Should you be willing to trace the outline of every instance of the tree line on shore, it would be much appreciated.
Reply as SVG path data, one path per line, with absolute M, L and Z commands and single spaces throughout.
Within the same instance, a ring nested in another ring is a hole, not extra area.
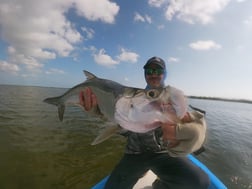
M 252 104 L 252 101 L 251 100 L 241 99 L 230 99 L 226 98 L 212 97 L 197 96 L 186 96 L 189 98 L 196 99 L 200 99 L 213 100 L 224 101 L 237 102 L 244 103 L 248 103 Z

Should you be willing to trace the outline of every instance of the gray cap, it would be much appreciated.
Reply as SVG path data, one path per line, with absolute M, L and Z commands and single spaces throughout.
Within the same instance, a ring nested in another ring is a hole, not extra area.
M 149 67 L 150 64 L 156 64 L 157 65 L 161 67 L 159 68 L 165 69 L 166 69 L 166 68 L 164 60 L 158 57 L 154 56 L 155 57 L 150 58 L 146 63 L 143 68 L 145 69 Z

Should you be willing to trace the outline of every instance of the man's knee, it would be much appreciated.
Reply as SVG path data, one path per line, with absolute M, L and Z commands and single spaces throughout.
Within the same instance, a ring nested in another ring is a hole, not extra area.
M 153 189 L 166 189 L 170 188 L 183 189 L 206 189 L 208 188 L 210 184 L 210 180 L 207 174 L 203 174 L 196 178 L 180 178 L 180 179 L 176 181 L 172 180 L 166 180 L 166 181 L 159 179 L 155 180 L 155 181 L 152 185 Z
M 201 182 L 202 187 L 204 188 L 208 188 L 210 185 L 210 181 L 209 177 L 206 178 L 202 181 L 204 182 Z

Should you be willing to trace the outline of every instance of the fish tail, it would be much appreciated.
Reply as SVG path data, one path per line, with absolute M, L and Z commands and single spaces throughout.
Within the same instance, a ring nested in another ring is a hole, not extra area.
M 47 98 L 43 101 L 49 104 L 56 105 L 58 108 L 58 116 L 61 122 L 62 120 L 63 122 L 64 113 L 65 109 L 65 105 L 66 104 L 62 103 L 61 97 L 53 97 L 51 98 Z

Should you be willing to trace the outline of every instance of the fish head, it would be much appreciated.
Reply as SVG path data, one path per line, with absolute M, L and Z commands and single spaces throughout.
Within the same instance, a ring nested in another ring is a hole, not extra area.
M 154 110 L 160 110 L 160 104 L 161 104 L 167 99 L 163 98 L 165 97 L 165 90 L 163 89 L 146 89 L 130 88 L 126 88 L 124 91 L 122 99 L 119 100 L 121 100 L 120 103 L 123 101 L 124 106 L 129 108 L 127 109 L 133 111 L 137 109 L 143 111 L 141 112 L 146 112 Z
M 115 119 L 118 124 L 125 129 L 135 132 L 142 133 L 147 132 L 156 128 L 160 126 L 160 123 L 170 121 L 171 117 L 166 113 L 168 112 L 163 111 L 162 105 L 169 99 L 167 96 L 167 91 L 164 89 L 149 89 L 147 90 L 143 89 L 139 89 L 129 88 L 125 90 L 124 95 L 119 98 L 116 103 L 115 108 Z
M 128 87 L 126 88 L 125 88 L 122 96 L 125 98 L 129 98 L 129 99 L 141 97 L 143 99 L 148 99 L 149 102 L 161 100 L 163 101 L 165 100 L 166 92 L 166 88 L 160 88 L 150 89 L 146 89 L 132 88 Z

